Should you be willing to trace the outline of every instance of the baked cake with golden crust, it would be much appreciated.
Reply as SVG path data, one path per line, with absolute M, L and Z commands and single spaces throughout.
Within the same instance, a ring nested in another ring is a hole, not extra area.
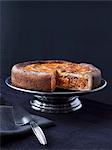
M 101 73 L 100 69 L 99 69 L 94 66 L 90 64 L 84 63 L 73 63 L 68 61 L 58 60 L 46 60 L 42 61 L 32 61 L 20 63 L 13 66 L 11 72 L 11 81 L 14 86 L 26 89 L 38 90 L 43 91 L 54 91 L 57 87 L 59 88 L 73 90 L 79 90 L 83 91 L 86 90 L 90 90 L 93 88 L 97 87 L 101 82 Z

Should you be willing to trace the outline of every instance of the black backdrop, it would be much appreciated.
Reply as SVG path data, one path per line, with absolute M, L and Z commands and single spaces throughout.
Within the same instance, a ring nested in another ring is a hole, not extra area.
M 1 6 L 1 23 L 0 21 L 1 29 L 1 69 L 2 67 L 1 74 L 3 79 L 10 75 L 10 69 L 15 63 L 32 60 L 49 59 L 61 59 L 70 60 L 74 62 L 86 62 L 91 63 L 97 66 L 102 70 L 103 76 L 108 82 L 108 87 L 104 90 L 95 94 L 87 95 L 94 100 L 112 104 L 112 93 L 111 89 L 112 85 L 112 59 L 111 61 L 112 53 L 112 2 L 40 2 L 36 1 L 32 2 L 31 1 L 27 2 L 20 1 L 4 2 L 0 2 Z

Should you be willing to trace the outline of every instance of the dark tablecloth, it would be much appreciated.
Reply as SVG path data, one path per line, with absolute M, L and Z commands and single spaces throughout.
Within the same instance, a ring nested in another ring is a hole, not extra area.
M 112 148 L 112 106 L 109 105 L 96 102 L 89 99 L 81 98 L 81 99 L 83 106 L 81 109 L 75 112 L 70 113 L 66 114 L 47 114 L 35 111 L 30 108 L 29 100 L 33 98 L 32 95 L 17 91 L 13 90 L 9 88 L 3 83 L 1 84 L 2 88 L 2 93 L 7 101 L 12 102 L 18 103 L 24 106 L 27 110 L 33 114 L 38 114 L 38 115 L 46 117 L 54 121 L 55 125 L 55 126 L 48 128 L 44 129 L 48 140 L 48 144 L 47 146 L 43 146 L 39 144 L 39 143 L 33 134 L 29 132 L 29 133 L 21 135 L 10 136 L 2 137 L 1 140 L 1 148 L 3 149 L 14 150 L 18 149 L 22 150 L 41 149 L 54 149 L 52 150 L 59 149 L 57 150 L 64 149 L 87 149 L 94 149 L 94 150 L 98 149 L 111 150 Z

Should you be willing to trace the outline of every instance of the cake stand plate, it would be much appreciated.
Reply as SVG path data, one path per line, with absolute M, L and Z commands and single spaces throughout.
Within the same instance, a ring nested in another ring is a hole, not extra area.
M 91 90 L 81 91 L 77 91 L 67 90 L 57 89 L 53 92 L 46 92 L 30 90 L 25 89 L 16 87 L 12 85 L 10 77 L 8 77 L 5 81 L 6 85 L 13 89 L 28 93 L 33 94 L 33 100 L 30 100 L 31 107 L 36 110 L 43 112 L 50 113 L 67 113 L 73 111 L 75 111 L 81 108 L 82 106 L 80 99 L 80 96 L 82 96 L 99 91 L 103 89 L 107 85 L 107 81 L 103 79 L 101 80 L 101 84 L 96 88 Z

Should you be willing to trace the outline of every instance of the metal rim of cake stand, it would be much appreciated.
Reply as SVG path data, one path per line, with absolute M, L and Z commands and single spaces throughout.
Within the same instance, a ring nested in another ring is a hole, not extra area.
M 78 91 L 56 92 L 45 92 L 30 90 L 19 88 L 12 85 L 11 82 L 10 77 L 8 77 L 5 81 L 6 85 L 13 89 L 20 91 L 29 93 L 33 94 L 33 100 L 30 100 L 31 108 L 35 110 L 42 111 L 40 112 L 53 113 L 67 113 L 73 111 L 75 111 L 81 108 L 82 106 L 80 99 L 79 101 L 79 96 L 81 96 L 98 91 L 102 90 L 107 85 L 107 81 L 103 79 L 102 80 L 102 85 L 99 86 L 99 87 L 92 90 L 86 91 Z

